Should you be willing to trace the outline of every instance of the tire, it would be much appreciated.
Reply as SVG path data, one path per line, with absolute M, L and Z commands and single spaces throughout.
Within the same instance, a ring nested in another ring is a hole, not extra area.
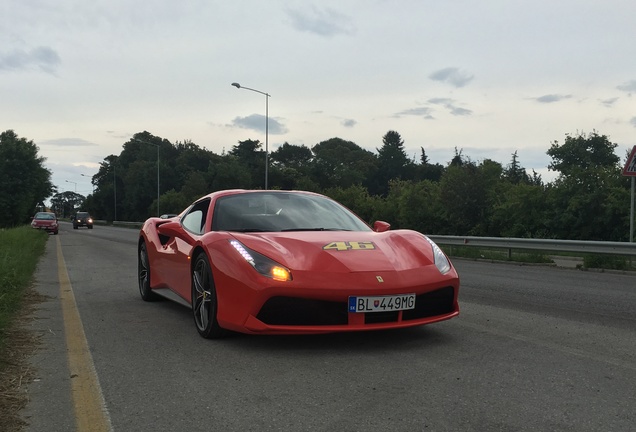
M 201 252 L 196 259 L 192 272 L 192 310 L 195 324 L 200 335 L 205 338 L 211 339 L 223 337 L 226 333 L 226 330 L 220 327 L 217 320 L 218 305 L 216 293 L 210 265 L 205 254 Z
M 92 225 L 87 227 L 90 229 L 93 229 L 93 226 Z
M 78 227 L 79 226 L 75 225 L 74 224 L 73 229 L 78 229 Z
M 146 244 L 142 241 L 139 246 L 138 251 L 138 272 L 139 290 L 141 297 L 144 301 L 155 301 L 160 297 L 150 289 L 150 262 L 149 262 Z

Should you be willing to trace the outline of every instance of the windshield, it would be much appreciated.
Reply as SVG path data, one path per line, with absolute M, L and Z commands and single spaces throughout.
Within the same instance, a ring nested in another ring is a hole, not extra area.
M 307 194 L 290 192 L 256 192 L 226 196 L 218 199 L 216 203 L 213 220 L 213 230 L 222 231 L 257 232 L 308 231 L 334 230 L 339 231 L 370 231 L 369 227 L 350 211 L 334 201 L 325 197 Z
M 40 212 L 42 213 L 38 213 L 35 215 L 35 219 L 44 220 L 53 220 L 56 218 L 54 213 L 48 213 Z

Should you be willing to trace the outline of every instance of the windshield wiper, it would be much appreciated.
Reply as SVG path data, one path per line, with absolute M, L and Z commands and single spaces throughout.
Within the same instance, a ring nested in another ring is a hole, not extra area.
M 236 232 L 248 233 L 251 232 L 272 232 L 271 230 L 267 230 L 255 228 L 246 228 L 244 229 L 237 229 L 229 230 L 227 231 Z

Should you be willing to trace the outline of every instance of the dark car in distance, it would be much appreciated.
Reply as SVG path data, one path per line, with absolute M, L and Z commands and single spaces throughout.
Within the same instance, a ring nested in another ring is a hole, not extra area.
M 89 229 L 93 229 L 93 220 L 89 213 L 87 212 L 77 212 L 74 218 L 73 219 L 73 228 L 77 230 L 80 226 L 84 226 Z
M 57 217 L 55 213 L 51 212 L 37 212 L 32 219 L 31 226 L 36 229 L 40 229 L 49 232 L 51 232 L 57 236 L 59 228 Z

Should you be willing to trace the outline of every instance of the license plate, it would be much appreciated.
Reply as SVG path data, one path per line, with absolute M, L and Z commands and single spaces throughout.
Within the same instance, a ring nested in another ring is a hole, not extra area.
M 401 294 L 403 295 L 379 296 L 362 296 L 358 297 L 354 296 L 349 296 L 349 312 L 359 313 L 372 312 L 394 311 L 414 309 L 415 305 L 415 294 Z

